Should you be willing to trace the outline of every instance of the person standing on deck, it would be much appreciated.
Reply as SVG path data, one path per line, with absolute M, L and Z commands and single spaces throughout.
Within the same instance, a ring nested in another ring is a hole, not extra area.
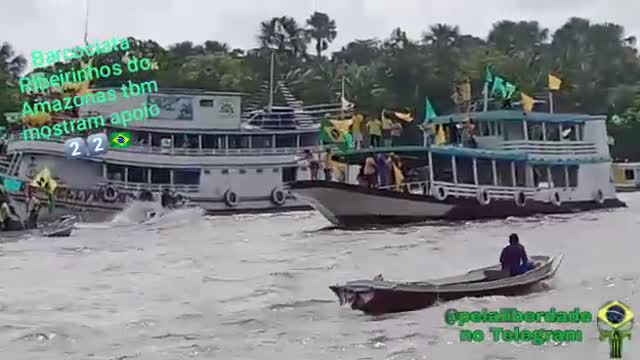
M 382 116 L 382 133 L 383 137 L 384 147 L 391 147 L 392 143 L 391 132 L 393 125 L 393 121 L 385 116 L 383 111 Z
M 318 176 L 320 165 L 318 161 L 313 154 L 309 149 L 305 149 L 305 160 L 310 171 L 310 180 L 314 180 L 312 181 L 318 180 Z
M 327 148 L 325 153 L 322 158 L 324 176 L 324 180 L 327 181 L 332 181 L 333 166 L 332 159 L 332 153 L 330 148 Z
M 500 257 L 500 261 L 503 271 L 508 272 L 510 276 L 515 276 L 523 274 L 534 268 L 533 264 L 528 259 L 524 246 L 519 243 L 519 238 L 517 234 L 513 233 L 509 237 L 509 245 L 503 249 Z
M 384 154 L 380 153 L 377 157 L 376 162 L 376 167 L 378 179 L 378 184 L 382 187 L 390 185 L 391 169 L 388 165 L 388 161 Z
M 33 192 L 33 188 L 30 186 L 28 186 L 26 196 L 27 201 L 26 202 L 26 212 L 25 212 L 27 219 L 25 226 L 26 228 L 33 229 L 37 228 L 38 224 L 38 218 L 41 205 L 40 201 L 37 198 Z
M 456 122 L 455 124 L 452 118 L 449 122 L 448 125 L 448 133 L 449 137 L 448 140 L 448 144 L 453 145 L 459 145 L 460 141 L 460 136 Z
M 369 188 L 376 187 L 377 183 L 376 168 L 376 163 L 373 152 L 366 158 L 365 162 L 363 174 Z
M 363 137 L 362 132 L 362 126 L 364 121 L 364 117 L 360 114 L 356 114 L 353 118 L 352 128 L 351 132 L 355 143 L 355 148 L 359 150 L 362 146 Z
M 399 140 L 402 133 L 403 129 L 402 125 L 398 122 L 394 122 L 391 129 L 391 145 L 394 146 L 399 146 Z
M 370 140 L 370 147 L 380 147 L 380 141 L 382 134 L 382 122 L 377 118 L 367 122 L 367 128 Z

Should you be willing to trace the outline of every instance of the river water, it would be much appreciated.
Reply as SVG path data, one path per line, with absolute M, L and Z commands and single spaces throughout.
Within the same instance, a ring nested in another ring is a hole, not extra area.
M 422 225 L 383 230 L 345 231 L 329 228 L 329 223 L 316 212 L 300 212 L 292 214 L 204 218 L 187 210 L 170 214 L 158 224 L 128 225 L 126 212 L 113 223 L 81 226 L 70 238 L 27 238 L 0 243 L 0 352 L 2 359 L 21 360 L 154 359 L 310 359 L 466 359 L 608 359 L 608 344 L 599 342 L 595 323 L 572 326 L 583 330 L 584 342 L 542 345 L 495 343 L 489 336 L 484 343 L 460 343 L 459 328 L 444 325 L 444 309 L 472 310 L 514 307 L 525 310 L 572 309 L 576 307 L 594 312 L 607 300 L 618 299 L 639 310 L 638 283 L 640 268 L 638 261 L 640 218 L 640 194 L 621 194 L 630 208 L 610 211 L 485 222 Z M 372 317 L 339 306 L 327 285 L 359 278 L 368 279 L 381 272 L 388 280 L 419 280 L 450 275 L 495 263 L 509 233 L 517 231 L 530 254 L 564 254 L 565 258 L 558 272 L 542 291 L 518 298 L 497 297 L 465 299 L 414 312 Z M 640 341 L 635 338 L 624 344 L 624 358 L 640 357 Z M 470 328 L 488 329 L 488 325 L 476 324 Z

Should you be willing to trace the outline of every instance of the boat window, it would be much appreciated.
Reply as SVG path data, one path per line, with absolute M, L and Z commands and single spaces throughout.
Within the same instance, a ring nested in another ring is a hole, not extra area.
M 584 139 L 584 125 L 582 124 L 578 124 L 576 125 L 577 131 L 577 140 L 579 141 L 583 141 Z
M 246 169 L 240 169 L 239 172 L 239 174 L 246 174 Z
M 542 141 L 543 139 L 542 123 L 538 122 L 534 122 L 529 121 L 527 124 L 528 137 L 530 141 Z
M 284 167 L 282 173 L 282 179 L 283 183 L 292 182 L 296 181 L 297 179 L 297 167 Z
M 260 174 L 261 173 L 263 172 L 263 169 L 256 169 L 256 173 Z
M 205 171 L 204 169 L 204 174 L 209 175 L 210 174 L 210 170 L 206 169 Z
M 187 185 L 198 185 L 200 182 L 200 171 L 197 169 L 182 169 L 178 170 L 174 170 L 174 184 Z
M 546 130 L 546 140 L 549 141 L 559 141 L 560 139 L 560 125 L 556 123 L 547 123 L 545 124 Z
M 249 148 L 249 137 L 244 135 L 232 135 L 228 136 L 228 145 L 229 149 L 236 149 Z
M 456 171 L 458 183 L 465 184 L 475 184 L 473 172 L 473 163 L 472 158 L 468 157 L 456 157 Z
M 151 168 L 151 183 L 156 184 L 170 184 L 170 171 L 171 170 L 167 169 Z
M 453 182 L 453 176 L 450 156 L 445 155 L 433 154 L 432 157 L 433 161 L 433 165 L 434 181 Z
M 214 106 L 214 102 L 213 99 L 201 99 L 199 103 L 201 107 L 212 107 Z
M 144 145 L 148 145 L 149 140 L 149 133 L 145 132 L 137 131 L 133 131 L 135 132 L 132 132 L 133 143 L 140 146 Z
M 496 136 L 502 136 L 502 129 L 503 123 L 502 121 L 498 121 L 497 123 L 496 121 Z
M 277 135 L 276 136 L 276 148 L 296 147 L 296 135 L 294 134 L 279 134 Z
M 222 137 L 221 136 L 215 135 L 203 135 L 202 138 L 202 148 L 205 149 L 217 149 L 221 148 L 221 142 L 218 140 Z
M 509 187 L 513 186 L 513 183 L 511 171 L 511 162 L 502 160 L 496 160 L 496 164 L 497 182 L 498 186 Z
M 504 124 L 504 135 L 505 141 L 511 141 L 522 140 L 524 139 L 524 135 L 522 122 L 518 121 L 506 121 Z
M 147 183 L 148 177 L 148 173 L 147 169 L 140 167 L 132 166 L 128 166 L 127 175 L 127 180 L 128 182 L 139 183 Z
M 634 180 L 635 178 L 635 174 L 633 170 L 631 169 L 625 169 L 624 172 L 625 180 Z
M 516 184 L 517 187 L 525 187 L 526 185 L 526 163 L 524 162 L 515 162 Z
M 223 169 L 222 168 L 221 173 L 225 175 L 229 174 L 229 170 L 227 169 Z
M 479 122 L 480 130 L 480 135 L 483 136 L 489 136 L 489 127 L 488 122 L 484 121 L 480 121 L 482 122 Z
M 107 164 L 107 179 L 109 180 L 120 181 L 124 181 L 124 166 L 111 164 Z
M 532 166 L 533 174 L 534 187 L 546 188 L 551 186 L 550 181 L 548 177 L 547 167 L 545 166 Z
M 567 184 L 565 174 L 565 167 L 563 166 L 551 166 L 552 181 L 553 187 L 567 187 Z
M 493 178 L 493 173 L 491 160 L 487 159 L 482 159 L 478 158 L 477 161 L 478 185 L 494 185 Z
M 252 135 L 251 140 L 252 148 L 271 148 L 273 147 L 272 140 L 272 136 L 270 135 Z
M 174 135 L 174 147 L 178 148 L 189 149 L 197 149 L 198 147 L 198 137 L 197 135 L 187 134 L 178 134 Z
M 569 187 L 577 187 L 578 185 L 578 166 L 573 165 L 568 167 L 569 179 Z
M 573 141 L 577 141 L 576 127 L 572 124 L 563 124 L 562 129 L 562 138 L 565 140 Z
M 308 147 L 317 146 L 320 144 L 319 137 L 317 133 L 305 133 L 300 135 L 300 145 L 303 147 Z
M 273 173 L 278 173 L 280 171 L 279 168 L 273 168 Z
M 496 122 L 494 121 L 490 121 L 488 122 L 489 128 L 489 136 L 495 136 L 496 132 L 495 128 Z

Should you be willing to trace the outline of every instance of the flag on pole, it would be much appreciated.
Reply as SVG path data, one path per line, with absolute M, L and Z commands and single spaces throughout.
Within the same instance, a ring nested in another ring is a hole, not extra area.
M 492 67 L 491 65 L 487 65 L 485 68 L 485 83 L 492 83 L 494 80 L 494 76 L 491 69 L 492 69 Z
M 522 92 L 520 93 L 521 97 L 521 100 L 524 112 L 530 112 L 533 110 L 534 102 L 534 98 L 533 98 Z
M 548 86 L 549 90 L 559 90 L 561 87 L 562 80 L 555 76 L 551 74 L 548 74 Z
M 427 96 L 425 99 L 426 103 L 425 104 L 425 118 L 424 123 L 428 123 L 429 122 L 433 119 L 437 117 L 437 113 L 435 111 L 428 98 Z
M 350 111 L 350 110 L 354 109 L 355 106 L 356 105 L 350 102 L 342 95 L 341 98 L 341 110 L 344 111 Z
M 438 125 L 437 127 L 435 141 L 436 145 L 442 145 L 446 143 L 446 136 L 443 125 Z

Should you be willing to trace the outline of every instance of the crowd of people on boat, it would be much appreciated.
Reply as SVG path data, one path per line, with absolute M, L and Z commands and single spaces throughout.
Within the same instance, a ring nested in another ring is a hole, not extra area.
M 427 145 L 446 145 L 459 146 L 473 148 L 477 148 L 476 138 L 478 135 L 478 129 L 473 119 L 469 118 L 464 120 L 461 124 L 457 123 L 450 119 L 449 123 L 441 125 L 435 124 L 426 125 L 424 128 Z
M 384 116 L 368 118 L 362 114 L 358 114 L 353 117 L 353 121 L 351 127 L 351 132 L 357 149 L 365 147 L 364 139 L 365 131 L 368 138 L 369 146 L 374 148 L 377 147 L 385 147 L 398 146 L 400 143 L 400 138 L 403 132 L 403 126 L 401 122 Z
M 0 231 L 13 231 L 38 228 L 38 218 L 41 207 L 41 204 L 35 195 L 35 192 L 32 186 L 27 186 L 25 192 L 26 199 L 25 206 L 25 216 L 21 217 L 16 209 L 15 204 L 9 193 L 0 184 Z

